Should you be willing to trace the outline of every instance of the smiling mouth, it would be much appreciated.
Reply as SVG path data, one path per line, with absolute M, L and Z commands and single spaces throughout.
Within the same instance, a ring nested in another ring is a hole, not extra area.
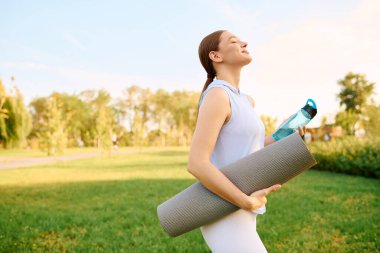
M 247 51 L 242 51 L 242 53 L 249 54 L 249 52 Z

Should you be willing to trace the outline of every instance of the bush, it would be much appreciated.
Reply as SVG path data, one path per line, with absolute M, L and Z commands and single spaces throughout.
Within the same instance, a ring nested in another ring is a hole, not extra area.
M 367 177 L 380 178 L 380 138 L 365 138 L 361 139 L 351 136 L 324 142 L 321 141 L 312 143 L 308 145 L 312 154 L 313 154 L 318 163 L 313 169 L 338 172 L 355 175 L 359 175 Z

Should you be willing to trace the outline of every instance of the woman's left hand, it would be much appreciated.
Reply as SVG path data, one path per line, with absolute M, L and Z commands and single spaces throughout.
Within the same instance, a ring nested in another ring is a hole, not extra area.
M 304 138 L 304 134 L 306 133 L 306 126 L 303 127 L 299 126 L 298 129 L 298 131 L 301 137 Z M 296 130 L 293 131 L 296 132 Z

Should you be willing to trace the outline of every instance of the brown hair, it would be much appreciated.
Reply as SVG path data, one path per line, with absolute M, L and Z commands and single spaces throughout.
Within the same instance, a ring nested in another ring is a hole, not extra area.
M 212 61 L 209 56 L 210 51 L 218 51 L 219 49 L 220 38 L 222 33 L 226 31 L 227 30 L 218 30 L 203 38 L 200 44 L 198 49 L 199 57 L 200 60 L 202 65 L 206 71 L 207 73 L 207 79 L 202 90 L 201 95 L 202 97 L 202 94 L 213 80 L 217 74 L 213 66 Z M 198 111 L 197 116 L 199 112 L 199 104 L 200 100 L 199 98 L 198 107 Z

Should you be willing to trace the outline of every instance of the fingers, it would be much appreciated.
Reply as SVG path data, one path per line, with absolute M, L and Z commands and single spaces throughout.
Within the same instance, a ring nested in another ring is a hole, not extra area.
M 304 131 L 302 127 L 297 127 L 299 128 L 299 132 L 300 136 L 303 136 L 304 132 Z
M 280 187 L 281 189 L 281 185 L 279 184 L 275 184 L 277 185 L 274 185 L 270 187 L 260 190 L 257 191 L 252 193 L 250 196 L 262 197 L 267 195 L 272 192 L 277 191 Z
M 306 132 L 306 126 L 303 127 L 299 126 L 298 129 L 299 134 L 302 138 Z M 293 132 L 296 132 L 297 131 L 295 128 Z
M 279 189 L 280 187 L 281 189 L 281 185 L 279 184 L 275 184 L 277 185 L 274 185 L 268 188 L 264 189 L 264 192 L 265 196 L 272 192 L 273 192 Z
M 277 184 L 272 186 L 271 185 L 272 191 L 275 191 L 281 188 L 281 184 Z

